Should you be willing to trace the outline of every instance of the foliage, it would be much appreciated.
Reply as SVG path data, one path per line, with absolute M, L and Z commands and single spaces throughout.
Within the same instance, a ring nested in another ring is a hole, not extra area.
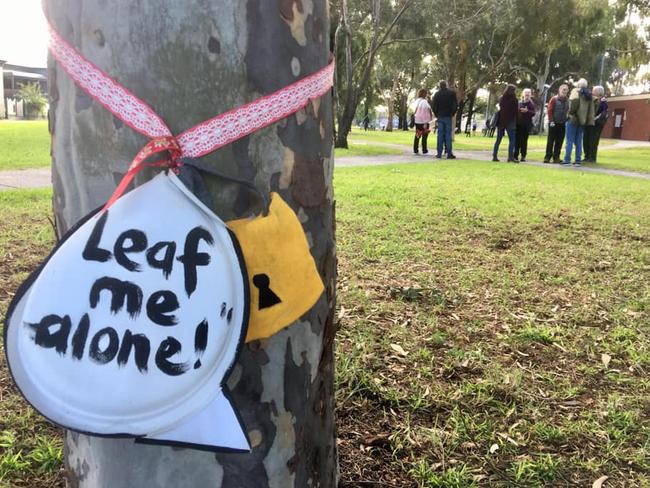
M 37 115 L 41 115 L 47 103 L 47 98 L 42 94 L 39 83 L 33 82 L 35 83 L 27 83 L 22 86 L 17 93 L 17 98 L 23 101 L 25 105 L 25 109 L 28 114 Z

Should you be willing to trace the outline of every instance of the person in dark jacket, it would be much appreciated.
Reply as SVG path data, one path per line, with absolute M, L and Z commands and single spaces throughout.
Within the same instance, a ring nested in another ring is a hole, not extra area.
M 603 86 L 598 85 L 593 87 L 592 94 L 594 101 L 595 117 L 593 126 L 586 126 L 584 136 L 585 162 L 589 162 L 596 163 L 598 146 L 602 130 L 608 118 L 608 104 L 604 96 L 605 92 Z
M 519 160 L 520 155 L 521 157 L 520 161 L 525 162 L 527 151 L 527 145 L 530 131 L 533 125 L 533 118 L 535 114 L 535 107 L 531 99 L 531 90 L 527 88 L 522 91 L 522 99 L 519 103 L 518 108 L 514 155 L 514 160 Z
M 500 144 L 505 132 L 507 132 L 509 142 L 508 149 L 508 162 L 519 162 L 514 159 L 514 154 L 516 130 L 516 125 L 518 110 L 518 103 L 515 91 L 516 87 L 509 83 L 499 101 L 499 114 L 497 126 L 497 135 L 493 150 L 493 156 L 492 161 L 499 162 L 497 157 Z
M 559 87 L 558 94 L 551 98 L 547 108 L 548 126 L 549 124 L 546 151 L 544 159 L 544 163 L 550 163 L 552 157 L 554 163 L 558 165 L 561 161 L 560 155 L 565 135 L 565 126 L 568 116 L 568 110 L 569 106 L 568 95 L 569 88 L 567 84 L 563 84 Z
M 439 81 L 439 89 L 435 94 L 433 98 L 432 105 L 433 112 L 437 120 L 437 126 L 438 130 L 437 139 L 437 151 L 436 158 L 442 158 L 443 146 L 447 147 L 447 159 L 455 159 L 452 149 L 452 118 L 456 113 L 458 105 L 456 93 L 448 88 L 446 80 Z

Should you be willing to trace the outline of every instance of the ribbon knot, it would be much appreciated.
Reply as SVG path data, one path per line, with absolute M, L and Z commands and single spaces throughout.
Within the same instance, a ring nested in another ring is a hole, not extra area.
M 161 167 L 168 168 L 178 174 L 180 168 L 183 164 L 181 159 L 183 155 L 182 150 L 178 141 L 174 136 L 160 136 L 149 141 L 137 154 L 131 163 L 128 170 L 101 211 L 107 210 L 116 200 L 120 198 L 137 173 L 148 167 Z M 165 159 L 152 162 L 146 162 L 150 157 L 166 151 L 169 155 L 169 159 Z

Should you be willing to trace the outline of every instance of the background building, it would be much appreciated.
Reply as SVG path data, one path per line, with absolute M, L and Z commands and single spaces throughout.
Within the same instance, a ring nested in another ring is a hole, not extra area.
M 635 95 L 625 95 L 608 98 L 609 110 L 609 118 L 603 130 L 603 137 L 619 139 L 633 140 L 650 141 L 650 93 Z

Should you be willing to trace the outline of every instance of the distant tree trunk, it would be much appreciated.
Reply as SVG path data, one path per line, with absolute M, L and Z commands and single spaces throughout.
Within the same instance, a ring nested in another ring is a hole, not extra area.
M 106 439 L 67 432 L 65 443 L 67 485 L 76 488 L 182 488 L 335 487 L 337 482 L 333 384 L 333 365 L 335 266 L 331 100 L 328 94 L 293 116 L 206 156 L 205 160 L 223 172 L 255 183 L 263 192 L 278 191 L 299 214 L 327 289 L 314 308 L 295 324 L 267 340 L 245 344 L 227 381 L 253 447 L 251 454 L 216 454 L 187 449 L 138 445 L 129 439 Z M 135 7 L 131 0 L 71 0 L 64 2 L 45 0 L 47 16 L 59 32 L 81 50 L 82 54 L 145 101 L 162 116 L 174 133 L 283 87 L 325 66 L 328 56 L 328 9 L 325 0 L 271 2 L 264 0 L 233 2 L 229 0 L 144 0 Z M 137 151 L 147 142 L 74 85 L 66 73 L 50 59 L 50 81 L 54 208 L 58 232 L 64 233 L 84 215 L 106 201 Z M 209 187 L 217 201 L 218 213 L 226 220 L 245 210 L 248 196 L 241 188 L 209 180 Z
M 385 130 L 390 133 L 393 129 L 393 121 L 395 102 L 395 98 L 397 90 L 397 80 L 395 79 L 392 86 L 388 102 L 388 118 Z
M 469 105 L 467 114 L 467 118 L 465 130 L 467 132 L 471 132 L 472 119 L 474 111 L 474 106 L 476 95 L 476 91 L 468 92 L 467 99 L 468 97 Z
M 407 103 L 408 93 L 409 92 L 401 91 L 399 93 L 399 102 L 398 100 L 399 108 L 399 128 L 406 131 L 408 130 L 408 107 Z

